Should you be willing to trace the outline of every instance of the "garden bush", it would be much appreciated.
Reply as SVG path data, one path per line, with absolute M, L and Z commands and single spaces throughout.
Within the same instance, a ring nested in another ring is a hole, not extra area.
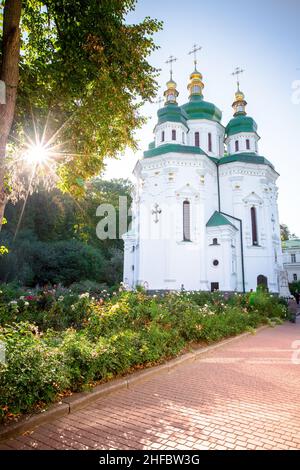
M 244 295 L 238 294 L 228 295 L 192 292 L 169 293 L 161 296 L 149 296 L 141 289 L 135 292 L 124 291 L 122 287 L 111 294 L 105 290 L 99 290 L 97 296 L 91 296 L 89 292 L 81 293 L 77 288 L 73 290 L 61 287 L 25 292 L 17 286 L 3 286 L 0 296 L 0 339 L 6 346 L 6 363 L 0 366 L 0 412 L 3 419 L 19 413 L 23 413 L 53 401 L 62 394 L 85 389 L 99 382 L 127 372 L 135 367 L 145 367 L 176 355 L 195 342 L 212 342 L 250 330 L 262 324 L 282 321 L 287 315 L 286 303 L 276 297 L 261 291 Z

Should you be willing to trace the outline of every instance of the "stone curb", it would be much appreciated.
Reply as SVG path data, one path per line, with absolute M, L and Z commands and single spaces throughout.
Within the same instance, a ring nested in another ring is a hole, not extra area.
M 21 421 L 0 429 L 0 442 L 7 439 L 33 429 L 38 426 L 62 417 L 87 406 L 100 398 L 126 388 L 131 388 L 137 384 L 148 380 L 155 376 L 165 373 L 169 373 L 179 366 L 191 363 L 199 359 L 204 355 L 227 344 L 241 339 L 253 333 L 247 332 L 237 336 L 223 340 L 215 344 L 186 353 L 163 364 L 128 375 L 123 378 L 114 380 L 110 382 L 96 386 L 91 392 L 76 393 L 70 397 L 63 399 L 62 402 L 51 405 L 47 410 L 38 414 L 28 416 Z M 256 329 L 255 334 L 270 327 L 266 325 Z

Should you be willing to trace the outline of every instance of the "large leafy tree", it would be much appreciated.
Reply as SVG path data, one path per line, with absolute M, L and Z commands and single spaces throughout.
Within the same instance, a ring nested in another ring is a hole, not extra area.
M 156 70 L 148 63 L 148 57 L 156 47 L 152 35 L 161 28 L 161 22 L 148 18 L 138 24 L 127 24 L 126 15 L 135 8 L 136 0 L 2 0 L 2 12 L 3 28 L 1 37 L 0 78 L 6 85 L 6 103 L 0 105 L 0 219 L 1 224 L 6 202 L 14 188 L 12 183 L 16 181 L 16 175 L 8 171 L 8 149 L 15 156 L 26 139 L 40 140 L 43 135 L 43 142 L 48 142 L 55 156 L 53 166 L 43 174 L 48 177 L 55 173 L 55 183 L 62 189 L 78 196 L 83 193 L 84 181 L 103 170 L 103 157 L 114 157 L 127 146 L 135 146 L 134 131 L 144 122 L 139 110 L 144 102 L 153 98 L 156 93 Z M 14 170 L 19 167 L 14 164 L 9 167 Z

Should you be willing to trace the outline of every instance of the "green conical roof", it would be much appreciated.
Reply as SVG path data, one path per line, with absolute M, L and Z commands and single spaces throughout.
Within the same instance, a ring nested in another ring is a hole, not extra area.
M 220 122 L 222 118 L 222 113 L 220 109 L 216 106 L 210 102 L 204 101 L 203 97 L 199 95 L 191 95 L 189 103 L 184 104 L 181 108 L 186 114 L 189 119 L 205 119 Z
M 179 122 L 183 124 L 187 127 L 187 116 L 185 112 L 179 107 L 177 103 L 171 103 L 166 105 L 162 108 L 158 110 L 157 114 L 158 118 L 158 124 L 161 124 L 165 122 Z
M 227 126 L 225 131 L 227 136 L 227 137 L 240 133 L 244 132 L 257 133 L 257 125 L 254 119 L 253 118 L 241 113 L 242 114 L 238 114 L 233 118 L 231 119 Z

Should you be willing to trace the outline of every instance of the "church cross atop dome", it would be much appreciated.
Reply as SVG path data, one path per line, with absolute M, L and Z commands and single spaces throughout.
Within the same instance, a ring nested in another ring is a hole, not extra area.
M 169 64 L 170 66 L 170 81 L 174 80 L 173 79 L 173 63 L 177 61 L 179 59 L 175 58 L 172 54 L 166 62 L 166 64 Z
M 202 46 L 200 46 L 196 44 L 194 44 L 193 49 L 187 54 L 189 55 L 194 54 L 194 58 L 195 72 L 197 68 L 197 51 L 198 53 L 201 49 L 202 51 Z
M 234 110 L 234 116 L 244 114 L 242 115 L 246 115 L 246 108 L 247 102 L 246 102 L 244 93 L 240 90 L 240 75 L 246 71 L 240 67 L 236 67 L 234 71 L 231 75 L 236 77 L 237 83 L 237 90 L 235 94 L 235 100 L 232 106 Z
M 237 86 L 239 92 L 240 80 L 240 75 L 246 71 L 240 67 L 236 67 L 234 71 L 231 75 L 234 76 L 236 76 L 237 82 Z
M 177 104 L 177 98 L 179 94 L 176 88 L 177 86 L 176 82 L 173 79 L 173 63 L 179 60 L 172 55 L 171 55 L 167 61 L 166 60 L 166 64 L 170 65 L 170 79 L 167 83 L 167 89 L 164 93 L 165 100 L 165 104 Z

